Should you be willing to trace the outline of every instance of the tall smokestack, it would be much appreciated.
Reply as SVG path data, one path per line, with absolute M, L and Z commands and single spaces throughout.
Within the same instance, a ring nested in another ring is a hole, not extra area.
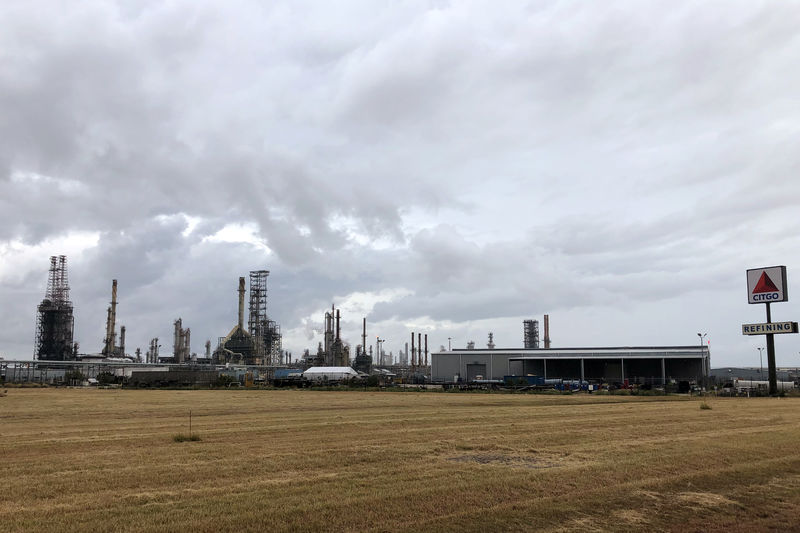
M 102 354 L 109 356 L 111 351 L 110 340 L 111 336 L 110 332 L 111 316 L 111 309 L 110 305 L 107 309 L 107 313 L 106 332 L 104 340 L 104 345 L 102 349 Z
M 366 351 L 366 319 L 364 316 L 363 320 L 362 333 L 362 351 Z
M 340 342 L 340 311 L 338 308 L 336 311 L 336 340 Z
M 418 332 L 417 354 L 417 364 L 421 367 L 423 363 L 422 354 L 422 334 Z
M 211 354 L 211 341 L 209 340 L 207 340 L 205 344 L 205 354 L 206 358 L 210 358 Z
M 115 324 L 117 299 L 117 281 L 115 278 L 112 282 L 112 296 L 111 305 L 108 310 L 106 338 L 105 355 L 110 356 L 114 354 L 116 342 Z
M 182 320 L 180 318 L 174 321 L 173 346 L 173 355 L 175 363 L 182 363 L 182 330 Z
M 243 330 L 244 318 L 245 288 L 245 278 L 240 276 L 239 281 L 239 286 L 238 290 L 239 294 L 238 321 L 238 326 L 240 330 Z
M 120 335 L 120 355 L 123 356 L 125 355 L 125 342 L 126 332 L 126 328 L 123 324 L 123 326 L 121 326 Z
M 544 317 L 544 348 L 549 350 L 551 343 L 549 332 L 549 315 L 545 314 Z
M 424 362 L 426 368 L 428 365 L 428 336 L 429 335 L 425 334 L 425 346 L 424 350 L 425 356 Z
M 415 336 L 414 332 L 411 332 L 411 364 L 412 370 L 414 369 L 415 365 Z

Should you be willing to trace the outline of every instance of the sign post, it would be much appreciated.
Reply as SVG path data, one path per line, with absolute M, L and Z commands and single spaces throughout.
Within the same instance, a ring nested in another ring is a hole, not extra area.
M 771 303 L 788 301 L 786 266 L 774 266 L 747 270 L 748 304 L 766 303 L 766 324 L 749 324 L 743 325 L 743 334 L 747 335 L 760 334 L 766 335 L 768 363 L 769 395 L 777 395 L 777 378 L 774 339 L 774 333 L 797 333 L 797 323 L 781 323 L 773 324 L 771 318 Z M 791 324 L 788 329 L 783 326 Z

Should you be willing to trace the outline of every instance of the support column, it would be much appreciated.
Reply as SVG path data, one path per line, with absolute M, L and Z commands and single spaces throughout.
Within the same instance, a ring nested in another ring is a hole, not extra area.
M 621 358 L 621 378 L 624 385 L 625 378 L 624 365 L 624 358 Z
M 766 334 L 768 364 L 769 394 L 773 396 L 777 395 L 777 379 L 775 355 L 774 334 Z M 771 313 L 770 302 L 766 302 L 766 307 L 767 323 L 771 323 Z
M 585 381 L 584 362 L 584 358 L 581 358 L 580 361 L 580 374 L 581 384 L 582 386 L 584 379 Z
M 665 358 L 662 357 L 661 360 L 662 380 L 662 384 L 665 388 L 666 384 L 666 380 L 665 363 Z
M 548 360 L 544 359 L 543 358 L 544 372 L 544 378 L 546 381 L 547 377 L 547 373 L 546 362 Z

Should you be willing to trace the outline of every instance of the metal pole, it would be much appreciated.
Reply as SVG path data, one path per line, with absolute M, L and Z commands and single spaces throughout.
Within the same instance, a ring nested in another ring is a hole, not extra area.
M 707 377 L 707 372 L 706 359 L 703 353 L 704 339 L 707 335 L 707 333 L 702 333 L 698 332 L 697 334 L 699 338 L 700 346 L 700 353 L 702 362 L 701 366 L 703 386 L 706 389 L 708 389 L 706 375 Z
M 767 336 L 767 350 L 768 362 L 769 384 L 769 394 L 772 396 L 777 395 L 777 380 L 775 354 L 774 339 L 774 334 L 770 333 Z M 766 305 L 767 323 L 771 323 L 771 313 L 770 304 L 768 301 Z

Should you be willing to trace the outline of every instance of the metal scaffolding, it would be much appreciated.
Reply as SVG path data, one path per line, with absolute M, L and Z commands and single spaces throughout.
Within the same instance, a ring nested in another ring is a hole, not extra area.
M 45 298 L 37 308 L 36 333 L 34 352 L 34 359 L 47 360 L 74 360 L 76 356 L 76 349 L 73 343 L 74 324 L 73 307 L 69 299 L 69 289 L 66 256 L 51 256 L 48 281 Z
M 539 324 L 538 320 L 523 320 L 524 330 L 524 349 L 538 349 L 540 341 L 539 328 Z
M 257 271 L 250 271 L 250 294 L 249 309 L 248 330 L 253 339 L 254 347 L 254 356 L 264 361 L 266 354 L 266 347 L 264 341 L 264 337 L 265 321 L 267 317 L 267 278 L 270 272 L 266 270 L 261 270 Z
M 254 357 L 262 362 L 260 364 L 273 365 L 279 363 L 282 351 L 282 338 L 279 324 L 268 318 L 267 309 L 267 279 L 269 275 L 269 270 L 250 271 L 250 294 L 249 307 L 248 330 L 253 340 L 254 346 Z
M 282 338 L 280 326 L 273 320 L 267 319 L 264 328 L 264 344 L 267 357 L 266 364 L 273 365 L 282 364 L 281 360 L 282 356 Z

